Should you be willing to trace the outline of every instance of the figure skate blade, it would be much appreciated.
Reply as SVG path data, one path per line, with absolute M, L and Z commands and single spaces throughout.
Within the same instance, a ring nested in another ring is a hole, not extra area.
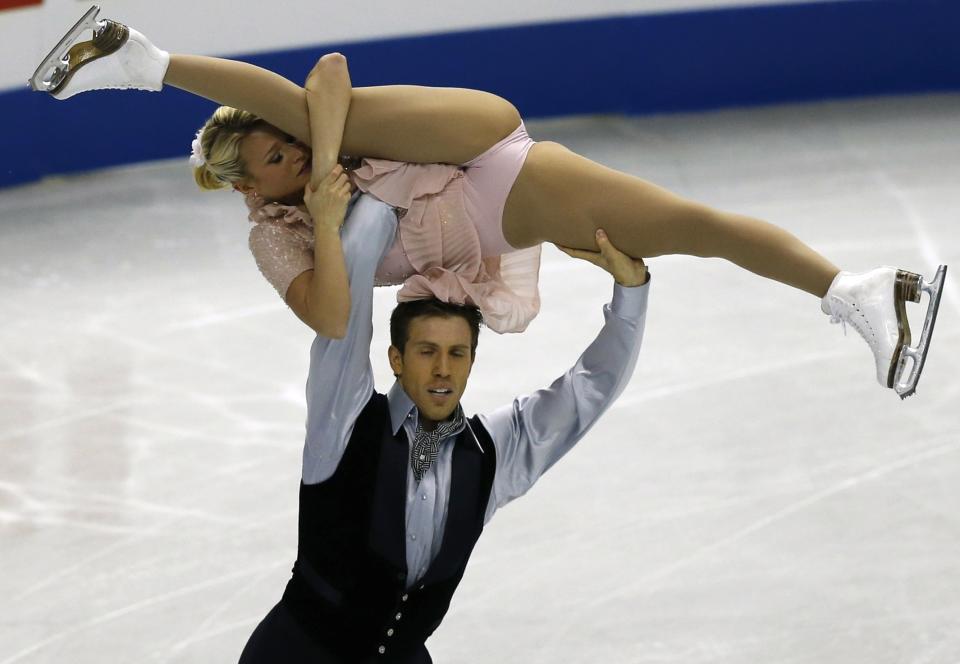
M 47 55 L 35 71 L 29 82 L 33 91 L 49 92 L 59 86 L 69 73 L 69 60 L 68 53 L 79 36 L 87 29 L 95 31 L 102 26 L 102 22 L 96 21 L 101 7 L 94 4 L 67 33 Z
M 917 347 L 911 347 L 906 345 L 901 349 L 900 358 L 898 363 L 894 388 L 895 392 L 903 399 L 914 394 L 924 365 L 935 325 L 947 269 L 947 265 L 940 265 L 933 280 L 929 282 L 922 281 L 921 290 L 929 294 L 929 302 L 922 332 Z M 912 363 L 908 372 L 906 368 L 908 359 Z

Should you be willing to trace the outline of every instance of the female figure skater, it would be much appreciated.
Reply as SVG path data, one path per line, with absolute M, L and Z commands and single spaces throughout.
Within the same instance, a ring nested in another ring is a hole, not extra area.
M 323 57 L 309 77 L 305 89 L 277 75 L 245 63 L 162 52 L 138 32 L 114 21 L 97 19 L 95 6 L 72 28 L 36 71 L 30 85 L 63 100 L 82 91 L 109 88 L 161 89 L 165 83 L 233 107 L 219 109 L 198 134 L 192 159 L 198 183 L 205 188 L 232 187 L 246 196 L 255 225 L 250 241 L 259 266 L 298 316 L 323 335 L 342 336 L 350 305 L 338 240 L 313 233 L 308 212 L 321 204 L 316 189 L 325 176 L 338 182 L 344 195 L 355 186 L 398 208 L 401 219 L 399 238 L 380 265 L 378 283 L 406 283 L 400 298 L 430 296 L 478 304 L 492 330 L 521 331 L 537 312 L 536 281 L 540 242 L 552 242 L 571 255 L 586 257 L 597 251 L 596 232 L 602 227 L 616 247 L 639 259 L 674 254 L 724 258 L 748 270 L 815 295 L 832 321 L 851 325 L 868 342 L 875 358 L 878 381 L 904 398 L 913 394 L 927 353 L 946 270 L 942 265 L 933 280 L 887 266 L 860 274 L 845 273 L 786 231 L 760 220 L 712 209 L 682 198 L 638 178 L 599 165 L 551 142 L 531 142 L 515 108 L 507 101 L 480 91 L 406 86 L 351 88 L 345 59 L 337 54 Z M 918 347 L 913 348 L 904 303 L 920 301 L 922 290 L 931 296 Z M 366 157 L 348 176 L 335 168 L 341 154 Z M 77 41 L 86 29 L 94 30 L 91 41 Z

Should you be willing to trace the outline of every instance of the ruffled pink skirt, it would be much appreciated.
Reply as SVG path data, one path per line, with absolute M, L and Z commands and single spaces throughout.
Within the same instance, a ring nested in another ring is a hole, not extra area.
M 364 159 L 350 177 L 360 189 L 400 209 L 399 238 L 378 268 L 377 281 L 381 285 L 403 283 L 397 299 L 402 301 L 432 297 L 451 302 L 472 304 L 481 309 L 488 328 L 500 333 L 523 331 L 539 311 L 538 277 L 540 258 L 540 246 L 518 250 L 507 244 L 502 231 L 502 216 L 506 199 L 533 143 L 522 124 L 513 133 L 462 167 L 438 164 L 413 164 L 376 159 Z

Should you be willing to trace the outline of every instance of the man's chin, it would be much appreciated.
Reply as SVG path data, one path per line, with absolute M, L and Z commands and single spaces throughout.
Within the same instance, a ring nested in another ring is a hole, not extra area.
M 447 412 L 437 413 L 425 413 L 426 417 L 431 420 L 435 422 L 443 422 L 449 419 L 453 412 L 452 410 Z

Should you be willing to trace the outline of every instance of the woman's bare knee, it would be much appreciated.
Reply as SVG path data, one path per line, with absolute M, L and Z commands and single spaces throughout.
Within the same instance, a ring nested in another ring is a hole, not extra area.
M 485 151 L 515 131 L 521 123 L 521 116 L 515 106 L 510 102 L 492 93 L 471 90 L 457 98 L 461 104 L 459 113 L 461 117 L 454 125 L 456 131 L 472 134 L 475 156 Z M 441 110 L 441 114 L 449 114 L 452 104 L 445 109 Z
M 620 228 L 616 235 L 611 234 L 611 239 L 616 243 L 618 235 L 622 234 L 623 251 L 637 258 L 648 258 L 667 255 L 687 255 L 705 258 L 719 256 L 718 238 L 722 237 L 723 219 L 717 212 L 709 207 L 678 198 L 665 205 L 637 208 L 628 229 Z M 612 224 L 605 229 L 610 233 Z
M 521 122 L 521 117 L 517 108 L 509 101 L 495 95 L 491 95 L 496 99 L 494 117 L 498 127 L 497 133 L 502 134 L 501 139 L 506 137 L 518 128 Z

